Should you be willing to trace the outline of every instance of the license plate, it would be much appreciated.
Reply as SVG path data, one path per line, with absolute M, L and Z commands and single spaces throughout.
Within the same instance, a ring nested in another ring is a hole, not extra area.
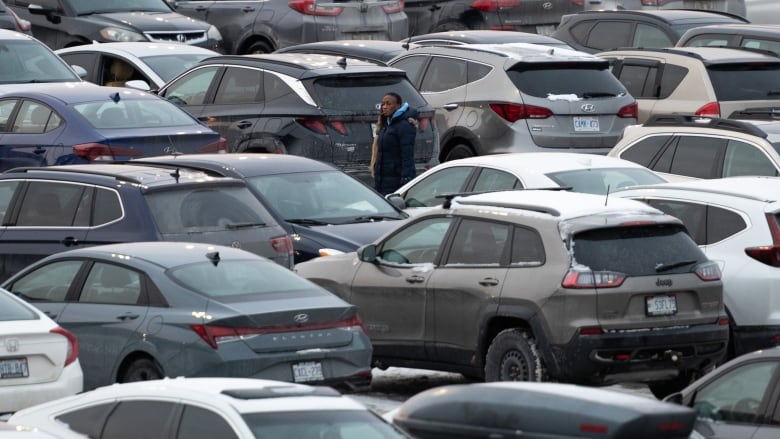
M 574 122 L 574 130 L 577 132 L 597 132 L 600 130 L 598 117 L 585 117 L 581 116 L 577 117 L 576 116 L 573 118 Z
M 537 25 L 536 28 L 536 33 L 541 35 L 545 35 L 549 36 L 550 35 L 554 32 L 556 28 L 555 25 Z
M 659 316 L 676 314 L 677 310 L 676 296 L 672 295 L 659 295 L 655 296 L 650 296 L 646 297 L 646 312 L 648 316 Z
M 292 364 L 294 382 L 299 382 L 320 381 L 325 379 L 323 374 L 321 362 L 303 362 L 303 363 Z
M 26 358 L 16 358 L 14 359 L 10 359 L 0 360 L 0 379 L 15 378 L 23 378 L 29 376 L 28 363 Z
M 376 132 L 377 124 L 375 123 L 371 123 L 371 134 L 372 138 L 376 136 Z

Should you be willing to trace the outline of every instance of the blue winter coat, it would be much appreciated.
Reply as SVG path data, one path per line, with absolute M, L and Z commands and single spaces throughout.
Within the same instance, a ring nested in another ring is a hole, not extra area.
M 409 118 L 416 120 L 419 113 L 405 102 L 388 120 L 384 120 L 378 136 L 377 149 L 377 158 L 374 173 L 375 188 L 382 194 L 387 194 L 395 192 L 401 186 L 416 177 L 416 170 L 414 158 L 416 131 L 416 126 L 409 122 Z

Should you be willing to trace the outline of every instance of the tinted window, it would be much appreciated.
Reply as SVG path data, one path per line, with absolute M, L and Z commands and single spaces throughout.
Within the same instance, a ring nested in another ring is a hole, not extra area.
M 736 176 L 777 176 L 778 172 L 770 158 L 756 146 L 736 140 L 729 140 L 726 149 L 723 167 L 723 177 Z
M 720 139 L 707 137 L 687 136 L 681 136 L 674 154 L 673 161 L 670 169 L 670 173 L 699 178 L 718 178 L 720 174 L 722 152 L 727 142 L 725 139 Z
M 264 75 L 263 80 L 265 99 L 265 104 L 269 106 L 274 106 L 279 101 L 289 96 L 295 99 L 299 99 L 293 90 L 278 76 L 269 72 L 265 72 Z
M 150 99 L 136 100 L 124 98 L 117 102 L 104 100 L 75 104 L 71 107 L 83 117 L 94 127 L 98 129 L 114 129 L 167 127 L 186 126 L 191 126 L 197 123 L 189 114 L 167 101 L 160 99 Z
M 79 302 L 132 305 L 139 304 L 141 297 L 141 275 L 137 272 L 119 266 L 97 262 L 92 267 L 82 289 Z
M 666 182 L 660 177 L 651 171 L 645 169 L 629 168 L 604 168 L 602 169 L 593 169 L 559 172 L 545 174 L 562 187 L 571 187 L 574 192 L 579 192 L 603 195 L 620 188 L 646 184 L 654 184 Z
M 445 57 L 433 57 L 426 71 L 420 87 L 420 92 L 439 92 L 463 86 L 467 83 L 467 68 L 466 61 L 462 60 Z
M 580 44 L 585 45 L 589 33 L 592 27 L 596 22 L 594 21 L 583 21 L 576 24 L 571 27 L 570 32 L 575 41 Z
M 214 412 L 198 407 L 187 405 L 184 409 L 180 423 L 178 433 L 176 437 L 179 439 L 227 439 L 237 438 L 236 434 L 224 418 Z
M 34 320 L 39 318 L 37 314 L 18 300 L 17 300 L 4 290 L 0 290 L 0 321 Z
M 640 64 L 632 64 L 624 63 L 619 73 L 619 80 L 626 88 L 630 94 L 636 98 L 654 98 L 657 96 L 656 83 L 656 77 L 658 69 L 658 65 Z
M 747 228 L 745 221 L 738 213 L 725 209 L 713 206 L 708 206 L 707 221 L 707 244 L 713 244 L 729 237 Z
M 465 219 L 460 222 L 455 234 L 446 264 L 493 265 L 500 265 L 508 238 L 510 226 L 505 224 Z
M 629 22 L 607 21 L 602 21 L 595 25 L 589 35 L 585 46 L 591 48 L 602 50 L 612 49 L 622 47 L 630 47 L 633 39 L 633 24 Z
M 379 103 L 384 95 L 389 92 L 397 93 L 413 108 L 419 108 L 428 106 L 426 101 L 407 79 L 403 76 L 387 75 L 389 76 L 343 76 L 331 77 L 315 80 L 314 85 L 318 103 L 323 109 L 329 109 L 353 111 L 363 114 L 376 114 Z
M 473 187 L 472 191 L 476 192 L 509 190 L 517 188 L 522 186 L 517 178 L 512 174 L 499 170 L 487 168 L 482 168 Z
M 468 84 L 486 77 L 485 76 L 493 69 L 489 66 L 472 62 L 468 62 L 467 72 L 468 76 Z
M 263 102 L 263 72 L 259 70 L 246 68 L 230 67 L 226 71 L 221 80 L 214 99 L 214 104 L 238 104 L 258 102 Z
M 8 120 L 12 112 L 18 101 L 17 99 L 8 99 L 0 101 L 0 132 L 5 132 L 9 131 L 12 127 L 8 124 Z
M 545 256 L 544 247 L 541 238 L 537 232 L 533 230 L 521 227 L 514 227 L 511 260 L 511 266 L 534 266 L 543 265 L 545 261 Z
M 653 226 L 632 226 L 590 230 L 575 235 L 573 245 L 574 257 L 577 263 L 588 267 L 595 271 L 613 271 L 623 273 L 629 276 L 657 276 L 655 267 L 659 264 L 670 264 L 682 261 L 703 261 L 707 259 L 682 226 L 670 225 L 655 225 Z M 690 264 L 668 270 L 663 273 L 671 274 L 691 272 L 696 264 Z
M 431 263 L 435 261 L 452 219 L 448 218 L 429 218 L 406 227 L 391 237 L 381 246 L 381 250 L 378 254 L 381 259 L 387 262 L 406 264 L 413 263 Z
M 703 245 L 707 243 L 706 235 L 707 231 L 707 206 L 703 204 L 670 200 L 649 199 L 644 201 L 648 204 L 666 213 L 679 219 L 683 222 L 694 241 L 698 245 Z
M 660 84 L 659 98 L 664 99 L 670 96 L 685 77 L 689 71 L 687 68 L 676 65 L 666 64 L 663 68 L 663 73 Z
M 474 167 L 458 166 L 437 171 L 427 176 L 409 189 L 405 195 L 405 200 L 408 207 L 412 207 L 435 206 L 443 203 L 443 199 L 437 198 L 435 196 L 451 193 L 458 193 L 463 191 L 467 180 Z
M 16 224 L 18 226 L 72 226 L 81 197 L 85 187 L 81 185 L 73 184 L 34 181 L 30 183 L 25 195 Z
M 11 291 L 24 298 L 29 298 L 34 300 L 51 301 L 64 301 L 69 287 L 78 273 L 82 265 L 82 261 L 78 260 L 68 260 L 55 262 L 41 267 L 19 279 L 11 285 Z
M 763 407 L 762 401 L 774 390 L 773 381 L 778 365 L 775 361 L 760 362 L 745 364 L 727 372 L 713 381 L 699 388 L 695 394 L 692 406 L 700 417 L 716 420 L 720 422 L 753 423 L 761 422 L 759 418 L 760 414 L 759 408 Z
M 0 224 L 5 224 L 5 216 L 8 211 L 10 203 L 12 199 L 16 189 L 19 184 L 19 181 L 0 181 L 0 220 Z
M 87 436 L 90 438 L 100 438 L 103 425 L 106 418 L 116 405 L 116 403 L 113 402 L 74 410 L 56 417 L 55 419 L 68 425 L 70 429 Z
M 34 101 L 24 100 L 21 105 L 14 121 L 13 126 L 10 131 L 16 133 L 33 133 L 37 134 L 50 131 L 60 126 L 63 120 L 49 107 Z
M 409 80 L 414 84 L 418 83 L 421 75 L 422 69 L 428 58 L 427 56 L 410 56 L 402 59 L 391 65 L 394 67 L 405 71 Z
M 671 137 L 670 135 L 660 135 L 645 138 L 636 143 L 625 150 L 620 154 L 620 158 L 634 162 L 644 166 L 649 167 L 654 158 L 658 155 Z
M 307 411 L 304 415 L 299 411 L 287 412 L 250 413 L 241 415 L 244 419 L 256 438 L 294 438 L 298 439 L 309 438 L 369 439 L 407 439 L 407 437 L 372 413 L 366 410 L 319 410 Z
M 123 214 L 120 198 L 118 193 L 112 190 L 101 188 L 97 188 L 95 193 L 96 199 L 94 206 L 94 219 L 91 223 L 94 225 L 99 225 L 111 222 L 121 218 Z
M 148 401 L 126 401 L 120 402 L 116 409 L 109 416 L 101 437 L 108 439 L 136 439 L 140 437 L 149 438 L 157 438 L 162 436 L 161 432 L 167 431 L 174 418 L 176 404 L 171 402 Z
M 163 96 L 170 101 L 178 105 L 203 105 L 206 94 L 219 67 L 206 67 L 188 73 L 174 82 L 170 87 L 165 90 Z
M 775 99 L 780 88 L 780 63 L 755 63 L 716 65 L 712 65 L 707 68 L 718 101 L 756 100 Z
M 663 30 L 655 26 L 638 23 L 635 32 L 633 43 L 633 47 L 652 48 L 661 48 L 674 46 L 674 42 L 667 36 Z
M 626 93 L 626 89 L 608 69 L 608 64 L 605 60 L 604 63 L 571 63 L 563 65 L 555 63 L 542 63 L 530 65 L 518 64 L 506 73 L 515 86 L 524 93 L 536 97 L 545 98 L 550 94 L 575 94 L 581 97 L 583 94 L 597 92 L 618 95 L 622 93 Z

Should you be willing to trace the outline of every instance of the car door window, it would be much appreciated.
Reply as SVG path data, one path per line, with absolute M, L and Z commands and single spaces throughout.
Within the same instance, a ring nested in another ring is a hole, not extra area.
M 76 65 L 82 67 L 87 71 L 87 76 L 83 79 L 93 82 L 99 81 L 95 71 L 95 65 L 97 57 L 97 53 L 91 52 L 89 53 L 77 53 L 61 54 L 60 57 L 70 66 Z
M 615 21 L 603 21 L 595 24 L 588 36 L 585 46 L 593 49 L 604 50 L 631 46 L 633 38 L 633 24 L 629 22 Z
M 670 139 L 671 135 L 659 135 L 645 138 L 624 150 L 620 155 L 620 158 L 634 162 L 646 167 L 650 167 L 654 159 L 658 156 Z M 668 169 L 664 170 L 653 168 L 655 170 L 668 173 Z
M 15 119 L 11 132 L 16 133 L 38 134 L 48 132 L 60 126 L 62 122 L 62 120 L 57 113 L 47 106 L 35 101 L 25 100 L 21 105 L 18 113 Z
M 137 272 L 120 266 L 98 262 L 93 265 L 85 282 L 78 302 L 109 304 L 134 305 L 139 304 L 141 296 L 141 275 Z
M 163 96 L 170 101 L 178 105 L 203 105 L 207 92 L 218 70 L 218 67 L 206 67 L 190 72 L 177 80 L 166 89 Z
M 660 82 L 660 88 L 658 94 L 658 99 L 665 99 L 669 97 L 679 85 L 687 75 L 690 69 L 681 66 L 669 64 L 665 64 L 663 68 L 663 73 Z
M 280 77 L 275 74 L 269 72 L 265 72 L 263 78 L 263 87 L 265 98 L 265 104 L 270 107 L 274 107 L 277 101 L 282 101 L 289 96 L 291 96 L 298 99 L 296 94 L 290 86 Z
M 79 271 L 83 263 L 81 260 L 68 260 L 51 263 L 39 268 L 14 282 L 9 289 L 14 293 L 27 300 L 48 301 L 64 301 L 69 288 Z
M 15 225 L 31 227 L 36 226 L 51 226 L 72 227 L 85 187 L 84 185 L 52 182 L 32 181 L 29 185 L 22 203 L 18 217 Z
M 780 53 L 780 41 L 770 40 L 766 40 L 758 38 L 744 37 L 741 43 L 741 46 L 747 48 L 771 51 L 775 53 Z
M 466 183 L 473 170 L 472 166 L 457 166 L 448 168 L 438 171 L 423 179 L 409 189 L 405 195 L 405 199 L 407 207 L 417 207 L 434 206 L 442 204 L 444 200 L 440 198 L 436 198 L 437 195 L 462 192 L 465 188 Z
M 214 104 L 239 104 L 259 102 L 263 102 L 263 73 L 261 70 L 238 67 L 230 67 L 226 71 L 221 80 L 214 99 Z
M 470 83 L 477 81 L 483 78 L 488 75 L 493 68 L 490 66 L 473 62 L 467 62 L 467 82 Z
M 465 85 L 467 81 L 467 68 L 466 61 L 447 57 L 433 57 L 429 66 L 426 71 L 420 87 L 420 92 L 440 92 L 456 88 Z
M 651 98 L 657 98 L 658 90 L 656 84 L 658 69 L 658 64 L 643 62 L 632 63 L 624 61 L 619 73 L 619 80 L 633 97 L 646 99 Z
M 716 421 L 742 423 L 760 423 L 762 418 L 759 411 L 761 404 L 768 395 L 774 391 L 775 387 L 770 384 L 778 366 L 777 362 L 759 362 L 744 365 L 729 371 L 699 389 L 696 394 L 692 404 L 699 417 L 711 419 Z
M 641 23 L 638 23 L 635 32 L 632 47 L 653 48 L 661 48 L 674 46 L 674 42 L 658 27 Z
M 384 242 L 378 254 L 382 261 L 399 264 L 412 264 L 433 263 L 438 255 L 443 241 L 450 226 L 452 218 L 441 217 L 437 218 L 430 218 L 413 224 L 403 229 Z
M 102 188 L 96 188 L 94 195 L 95 198 L 93 219 L 91 225 L 95 226 L 107 224 L 118 220 L 123 217 L 123 210 L 119 194 L 113 190 Z M 88 213 L 92 205 L 91 201 L 91 197 L 85 197 L 80 208 L 80 214 L 77 212 L 77 218 L 86 213 L 88 218 Z
M 238 438 L 238 436 L 223 417 L 212 411 L 202 408 L 189 405 L 185 405 L 177 434 L 176 439 L 229 439 Z
M 648 199 L 643 201 L 665 213 L 680 219 L 686 227 L 690 235 L 697 245 L 703 245 L 707 243 L 706 235 L 707 231 L 707 223 L 706 219 L 707 211 L 707 206 L 703 204 L 670 200 L 658 199 Z
M 400 69 L 405 71 L 409 80 L 415 85 L 419 84 L 419 80 L 424 66 L 428 58 L 427 56 L 408 56 L 392 64 L 392 67 Z
M 719 47 L 724 46 L 724 47 L 729 45 L 729 36 L 725 35 L 713 34 L 707 34 L 703 35 L 700 35 L 693 37 L 684 43 L 684 47 L 697 47 L 714 46 Z
M 112 411 L 116 405 L 116 401 L 104 404 L 100 404 L 83 408 L 76 409 L 55 417 L 56 420 L 67 425 L 69 429 L 82 434 L 90 438 L 99 438 L 106 418 Z
M 5 224 L 6 221 L 5 216 L 8 211 L 12 199 L 17 187 L 19 186 L 19 181 L 14 181 L 11 180 L 7 181 L 0 181 L 0 225 Z
M 716 243 L 736 234 L 747 228 L 747 225 L 744 219 L 739 213 L 726 209 L 709 205 L 707 211 L 707 236 L 706 241 L 707 245 Z
M 729 140 L 726 147 L 722 177 L 739 176 L 777 176 L 778 174 L 774 164 L 765 153 L 755 146 L 738 140 Z
M 5 132 L 10 131 L 11 127 L 9 124 L 9 119 L 11 115 L 14 108 L 19 101 L 16 99 L 7 99 L 3 100 L 0 100 L 0 132 Z
M 510 262 L 511 266 L 520 267 L 531 267 L 544 265 L 546 258 L 543 243 L 537 231 L 529 228 L 515 226 L 512 239 L 512 246 Z
M 510 173 L 494 169 L 487 168 L 483 168 L 479 174 L 472 190 L 475 192 L 510 190 L 523 187 L 522 185 L 516 177 Z
M 468 219 L 464 219 L 459 224 L 452 241 L 452 246 L 449 252 L 445 265 L 461 264 L 474 265 L 501 265 L 509 234 L 510 226 L 506 224 Z
M 177 406 L 174 402 L 139 400 L 137 401 L 122 401 L 109 416 L 100 438 L 107 439 L 164 438 L 175 420 L 174 418 Z
M 726 139 L 721 139 L 709 137 L 689 136 L 681 136 L 673 155 L 670 172 L 674 174 L 698 178 L 716 178 L 720 176 L 722 153 L 727 143 Z

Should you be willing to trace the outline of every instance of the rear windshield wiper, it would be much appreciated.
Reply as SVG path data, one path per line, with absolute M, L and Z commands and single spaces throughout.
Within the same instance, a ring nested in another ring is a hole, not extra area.
M 585 92 L 580 95 L 585 99 L 600 97 L 611 97 L 622 96 L 623 94 L 622 92 L 618 94 L 610 92 Z
M 230 223 L 225 225 L 226 228 L 232 230 L 244 228 L 257 227 L 261 227 L 266 226 L 266 224 L 261 222 L 247 222 L 245 223 Z
M 694 259 L 692 260 L 683 260 L 666 264 L 662 263 L 656 264 L 655 269 L 656 272 L 659 273 L 671 270 L 672 269 L 677 268 L 696 263 L 699 261 Z
M 294 218 L 292 219 L 285 219 L 286 222 L 302 225 L 311 225 L 315 226 L 326 225 L 330 225 L 331 223 L 313 219 L 305 218 Z

